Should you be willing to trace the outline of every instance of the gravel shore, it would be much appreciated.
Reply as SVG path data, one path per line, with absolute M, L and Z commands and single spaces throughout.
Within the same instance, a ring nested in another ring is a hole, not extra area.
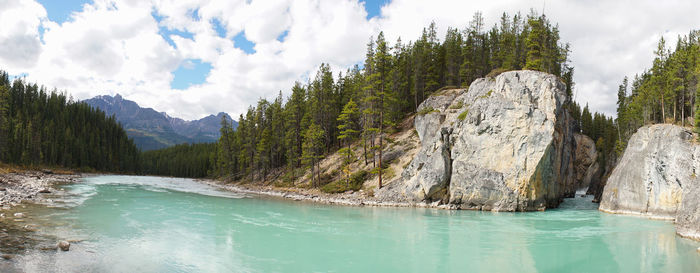
M 82 175 L 78 174 L 56 174 L 49 170 L 45 171 L 26 171 L 3 174 L 0 174 L 0 208 L 5 209 L 15 206 L 25 200 L 35 201 L 40 198 L 42 194 L 51 193 L 52 190 L 51 185 L 57 183 L 72 183 L 77 182 Z
M 440 209 L 457 209 L 454 206 L 442 204 L 438 201 L 431 203 L 419 202 L 421 203 L 410 203 L 383 199 L 372 196 L 367 192 L 362 190 L 358 191 L 350 191 L 343 193 L 325 193 L 315 189 L 291 188 L 286 188 L 270 186 L 264 186 L 252 184 L 228 184 L 216 180 L 202 179 L 197 181 L 216 187 L 233 192 L 289 199 L 296 201 L 305 201 L 326 204 L 353 206 L 397 207 L 437 208 Z

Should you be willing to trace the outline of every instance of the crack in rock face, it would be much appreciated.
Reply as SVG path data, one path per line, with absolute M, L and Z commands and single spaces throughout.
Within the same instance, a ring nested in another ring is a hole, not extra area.
M 451 136 L 453 129 L 444 126 L 441 130 L 442 152 L 442 157 L 444 161 L 445 171 L 444 177 L 446 178 L 445 185 L 445 190 L 444 195 L 441 199 L 442 203 L 449 203 L 450 181 L 452 173 L 451 142 L 450 134 Z

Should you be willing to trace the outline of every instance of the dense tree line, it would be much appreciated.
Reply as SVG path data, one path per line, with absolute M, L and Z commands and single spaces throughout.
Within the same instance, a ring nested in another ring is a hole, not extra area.
M 647 124 L 658 123 L 673 123 L 683 126 L 690 126 L 695 125 L 696 131 L 700 126 L 700 110 L 696 101 L 700 88 L 698 84 L 700 77 L 700 31 L 691 31 L 687 36 L 678 37 L 674 51 L 667 47 L 666 42 L 662 37 L 659 41 L 651 68 L 634 77 L 630 83 L 626 77 L 619 87 L 617 106 L 617 124 L 619 124 L 620 137 L 619 142 L 620 149 L 624 148 L 626 141 L 638 128 Z M 692 116 L 695 115 L 694 122 Z
M 215 143 L 201 143 L 197 144 L 182 144 L 158 150 L 147 151 L 142 153 L 142 160 L 141 169 L 142 173 L 152 175 L 200 178 L 210 176 L 209 171 L 214 169 L 215 158 L 217 146 Z
M 582 110 L 577 103 L 572 102 L 569 109 L 574 118 L 579 126 L 578 131 L 583 134 L 590 137 L 595 143 L 598 154 L 598 158 L 597 160 L 601 166 L 608 166 L 608 161 L 616 158 L 619 153 L 614 153 L 618 139 L 617 125 L 614 119 L 598 112 L 592 113 L 587 104 Z
M 475 79 L 508 70 L 529 69 L 548 72 L 558 76 L 567 84 L 567 91 L 571 94 L 573 69 L 568 63 L 568 45 L 560 44 L 557 26 L 552 25 L 547 18 L 533 13 L 527 16 L 503 14 L 499 23 L 486 30 L 481 13 L 476 13 L 470 25 L 465 29 L 449 28 L 443 41 L 439 41 L 434 23 L 425 29 L 415 42 L 403 43 L 400 38 L 391 46 L 382 33 L 369 41 L 364 65 L 355 67 L 335 76 L 328 65 L 322 63 L 315 77 L 305 84 L 297 82 L 286 99 L 281 94 L 272 101 L 262 99 L 239 117 L 239 127 L 235 131 L 227 121 L 222 121 L 221 137 L 217 145 L 216 164 L 213 174 L 231 179 L 262 180 L 275 170 L 282 168 L 293 170 L 304 168 L 311 169 L 312 186 L 322 186 L 319 163 L 323 156 L 342 148 L 346 164 L 358 159 L 371 166 L 382 184 L 382 151 L 386 141 L 383 135 L 395 131 L 398 122 L 415 111 L 421 102 L 442 87 L 466 87 Z M 348 146 L 352 143 L 360 143 L 363 152 L 355 155 Z M 299 172 L 288 172 L 294 176 Z
M 696 132 L 700 126 L 700 106 L 695 103 L 700 90 L 698 82 L 700 78 L 700 31 L 691 31 L 687 36 L 679 37 L 673 50 L 667 47 L 666 42 L 662 36 L 657 46 L 651 68 L 635 76 L 631 82 L 626 76 L 619 87 L 617 94 L 617 119 L 607 117 L 600 113 L 591 113 L 586 105 L 581 112 L 579 106 L 575 104 L 571 107 L 574 118 L 579 121 L 581 132 L 594 140 L 599 153 L 599 161 L 603 167 L 607 161 L 622 154 L 630 137 L 635 133 L 637 129 L 645 125 L 659 123 L 671 123 L 683 126 L 695 126 Z
M 139 165 L 139 152 L 120 125 L 113 117 L 107 117 L 102 111 L 94 109 L 86 104 L 73 101 L 57 91 L 49 92 L 43 87 L 16 79 L 11 82 L 8 73 L 0 71 L 0 162 L 32 166 L 58 166 L 79 169 L 88 169 L 113 172 L 137 172 Z

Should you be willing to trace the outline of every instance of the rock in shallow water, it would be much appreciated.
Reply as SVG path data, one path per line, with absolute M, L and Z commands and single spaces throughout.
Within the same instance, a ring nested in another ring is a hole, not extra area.
M 377 192 L 381 198 L 413 202 L 431 202 L 440 201 L 459 208 L 504 211 L 529 211 L 558 206 L 564 196 L 572 196 L 575 192 L 574 151 L 575 145 L 573 121 L 564 106 L 567 99 L 562 82 L 552 75 L 533 71 L 512 71 L 503 73 L 495 78 L 482 78 L 472 83 L 468 91 L 461 89 L 444 91 L 428 98 L 419 106 L 415 121 L 415 127 L 421 142 L 421 150 L 404 170 L 400 178 Z
M 631 138 L 624 153 L 617 166 L 610 175 L 602 195 L 600 210 L 613 213 L 628 213 L 670 219 L 675 219 L 678 234 L 696 240 L 700 240 L 700 183 L 697 172 L 700 171 L 700 146 L 693 143 L 693 136 L 691 131 L 682 127 L 666 124 L 641 127 Z
M 70 245 L 70 243 L 66 241 L 60 241 L 59 243 L 58 241 L 57 248 L 58 248 L 63 251 L 69 251 Z
M 700 165 L 695 159 L 700 153 L 696 146 L 691 143 L 692 133 L 687 129 L 677 126 L 664 124 L 641 127 L 630 139 L 622 158 L 609 177 L 602 196 L 600 210 L 615 213 L 630 213 L 670 219 L 674 218 L 681 204 L 684 187 L 690 189 L 698 185 L 694 170 L 699 169 Z
M 676 225 L 678 234 L 684 237 L 700 241 L 700 184 L 696 181 L 694 185 L 685 189 L 683 196 L 683 200 L 676 216 Z

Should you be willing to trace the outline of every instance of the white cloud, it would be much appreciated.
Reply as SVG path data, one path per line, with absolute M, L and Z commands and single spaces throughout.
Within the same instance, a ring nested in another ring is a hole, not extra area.
M 326 1 L 322 0 L 226 1 L 188 0 L 115 1 L 97 0 L 72 16 L 71 20 L 60 24 L 49 21 L 43 7 L 32 0 L 0 0 L 0 67 L 14 74 L 27 73 L 30 80 L 69 91 L 79 100 L 97 95 L 120 93 L 144 106 L 151 107 L 175 116 L 192 119 L 223 111 L 236 116 L 262 97 L 272 99 L 281 90 L 287 94 L 294 81 L 312 77 L 321 62 L 329 63 L 337 72 L 362 61 L 367 41 L 382 29 L 392 43 L 400 36 L 404 42 L 415 39 L 431 21 L 435 21 L 441 38 L 449 26 L 462 28 L 468 25 L 474 12 L 483 11 L 488 28 L 498 21 L 502 12 L 527 14 L 531 8 L 542 9 L 542 1 L 469 1 L 447 0 L 425 1 L 395 0 L 382 8 L 382 16 L 367 20 L 363 4 L 355 0 Z M 657 40 L 663 34 L 672 45 L 676 36 L 700 25 L 700 18 L 695 14 L 700 4 L 692 1 L 568 1 L 547 1 L 545 8 L 548 17 L 560 25 L 562 39 L 572 44 L 578 100 L 595 110 L 614 114 L 616 88 L 624 76 L 632 76 L 650 65 Z M 189 59 L 200 59 L 211 64 L 212 68 L 204 83 L 184 90 L 171 90 L 172 71 Z M 231 38 L 244 30 L 247 38 L 255 44 L 255 54 L 247 54 L 235 46 Z M 159 34 L 159 27 L 193 33 L 193 39 L 172 35 L 176 48 L 171 47 Z M 212 22 L 216 18 L 226 30 L 226 38 L 219 37 Z M 286 38 L 281 43 L 276 37 L 288 30 Z M 152 11 L 164 18 L 159 22 L 151 16 Z M 46 30 L 41 41 L 39 30 L 42 26 Z
M 41 52 L 41 44 L 39 34 L 39 28 L 41 21 L 46 19 L 46 11 L 41 5 L 33 1 L 11 0 L 1 0 L 0 3 L 0 31 L 0 63 L 11 73 L 19 74 L 19 71 L 33 67 L 36 63 Z

